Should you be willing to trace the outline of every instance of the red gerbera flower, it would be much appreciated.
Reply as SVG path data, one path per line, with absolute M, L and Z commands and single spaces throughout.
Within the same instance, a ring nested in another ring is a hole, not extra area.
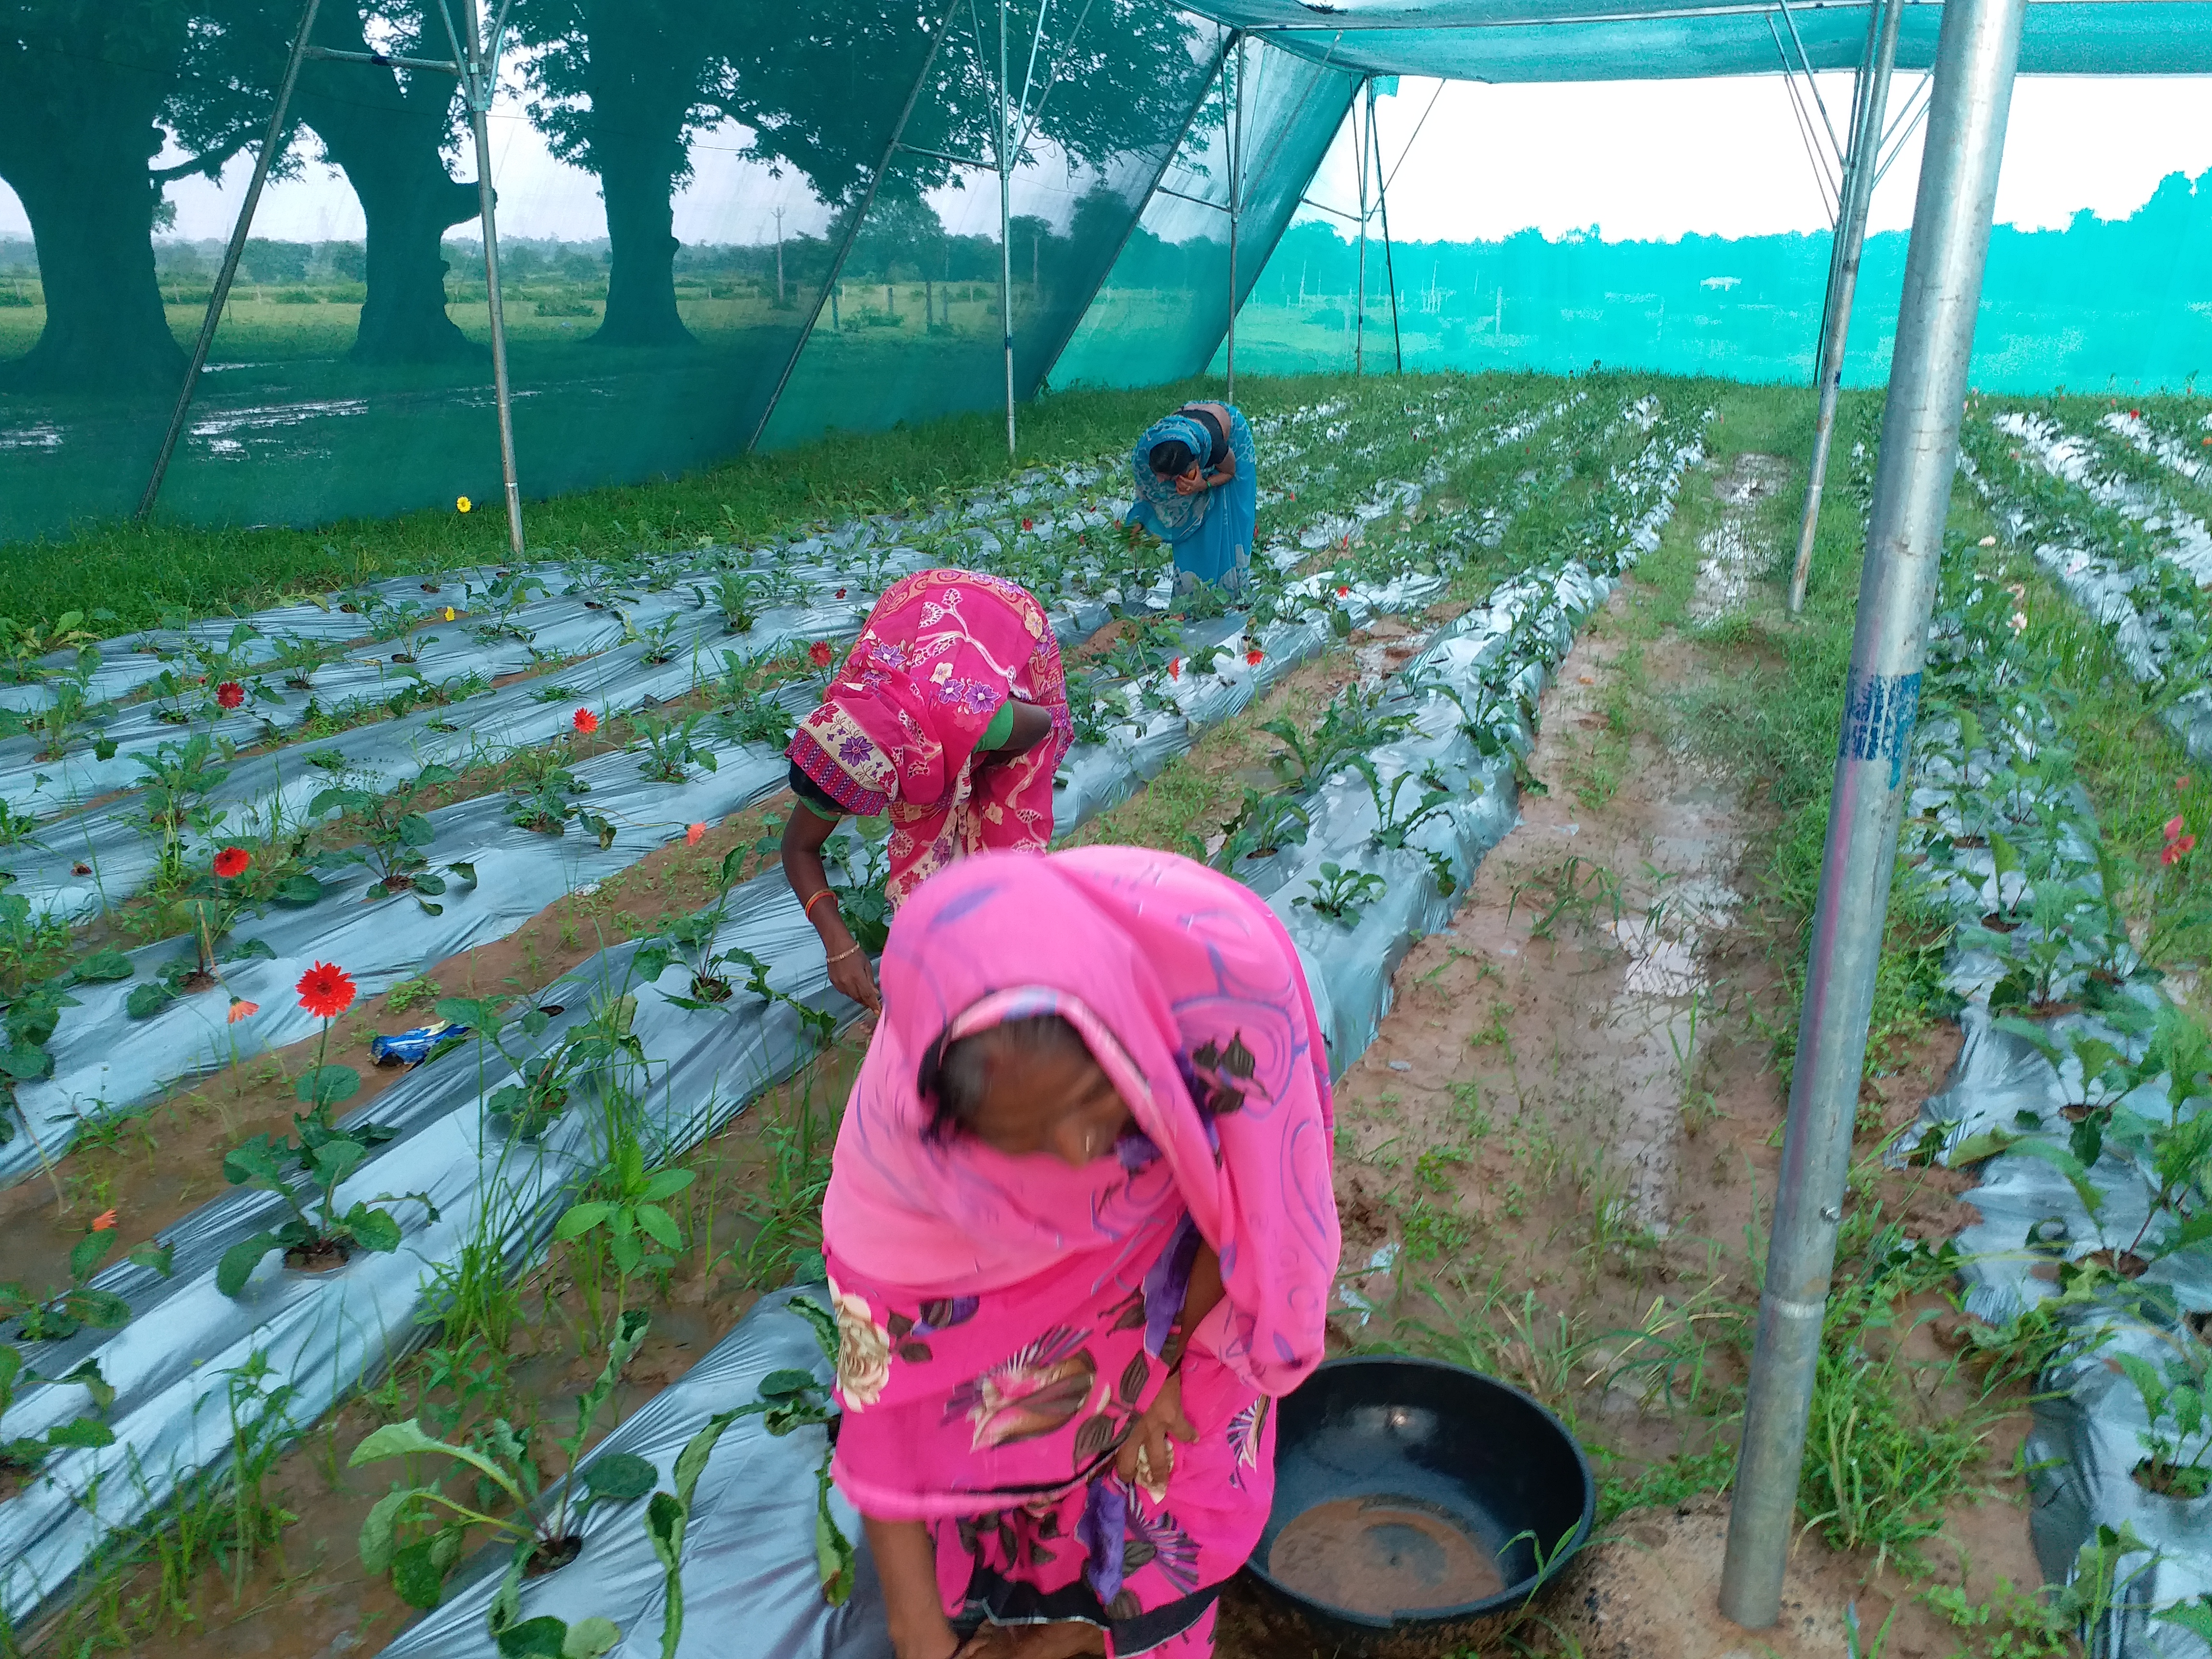
M 118 1211 L 114 1208 L 110 1208 L 94 1218 L 91 1224 L 91 1231 L 97 1232 L 113 1230 L 118 1225 Z
M 1337 597 L 1341 598 L 1348 597 L 1350 591 L 1348 585 L 1340 585 L 1336 590 Z
M 1033 527 L 1032 520 L 1024 517 L 1021 521 L 1021 528 L 1025 532 L 1030 531 Z
M 234 999 L 229 1005 L 227 1023 L 234 1024 L 258 1012 L 259 1006 L 252 1001 L 242 999 Z
M 707 832 L 707 825 L 702 822 L 690 823 L 687 828 L 685 837 L 687 846 L 696 847 L 702 841 Z
M 233 710 L 241 706 L 246 696 L 244 686 L 234 681 L 226 681 L 217 686 L 216 695 L 216 702 L 223 710 Z
M 225 879 L 233 878 L 245 872 L 252 862 L 250 853 L 242 848 L 233 846 L 222 848 L 215 856 L 212 866 L 214 875 Z
M 1264 653 L 1257 647 L 1249 648 L 1245 655 L 1245 659 L 1249 666 L 1258 666 L 1264 660 Z
M 1183 660 L 1178 656 L 1170 663 L 1168 670 L 1171 678 L 1179 680 Z
M 597 732 L 600 724 L 599 717 L 588 708 L 580 708 L 574 711 L 572 720 L 575 731 L 580 733 L 588 734 Z
M 301 977 L 297 985 L 301 1007 L 312 1016 L 325 1019 L 335 1018 L 349 1006 L 356 996 L 356 986 L 348 972 L 334 964 L 316 962 Z
M 847 597 L 848 588 L 841 587 L 835 591 L 834 598 L 842 599 Z
M 808 654 L 810 661 L 817 668 L 825 669 L 832 665 L 836 658 L 835 648 L 829 642 L 817 641 L 810 646 Z

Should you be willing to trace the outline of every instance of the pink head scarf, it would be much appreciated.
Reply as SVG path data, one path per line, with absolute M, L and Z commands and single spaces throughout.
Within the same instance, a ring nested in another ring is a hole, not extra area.
M 895 921 L 881 965 L 884 1008 L 840 1132 L 823 1214 L 825 1248 L 836 1268 L 925 1297 L 957 1298 L 1007 1290 L 1086 1255 L 1119 1264 L 1176 1199 L 1220 1259 L 1225 1295 L 1216 1350 L 1225 1366 L 1264 1395 L 1285 1393 L 1319 1363 L 1340 1242 L 1332 1183 L 1332 1106 L 1326 1054 L 1297 953 L 1276 916 L 1250 890 L 1192 860 L 1147 849 L 1103 847 L 1053 854 L 991 852 L 962 860 L 919 888 Z M 1121 1154 L 1074 1169 L 1049 1156 L 1010 1158 L 968 1136 L 933 1146 L 923 1138 L 932 1111 L 916 1081 L 924 1057 L 941 1038 L 1048 1011 L 1069 1018 L 1121 1094 L 1158 1160 Z
M 821 704 L 800 721 L 787 751 L 800 769 L 848 812 L 891 818 L 887 894 L 896 907 L 920 882 L 966 853 L 986 848 L 1044 847 L 1053 833 L 1053 779 L 1073 735 L 1058 647 L 1044 608 L 1025 589 L 1003 579 L 946 567 L 904 576 L 885 590 Z M 1045 707 L 1054 722 L 1051 739 L 1001 765 L 976 768 L 975 744 L 1009 697 Z

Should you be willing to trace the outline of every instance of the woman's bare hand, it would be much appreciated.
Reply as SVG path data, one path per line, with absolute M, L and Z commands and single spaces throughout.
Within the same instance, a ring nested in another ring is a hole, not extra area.
M 1171 1439 L 1194 1444 L 1198 1432 L 1182 1410 L 1180 1372 L 1171 1372 L 1152 1402 L 1137 1417 L 1116 1455 L 1116 1468 L 1121 1477 L 1155 1494 L 1165 1491 L 1173 1466 L 1174 1455 Z
M 833 988 L 872 1012 L 881 1012 L 880 994 L 866 952 L 856 949 L 852 954 L 829 964 L 829 979 Z

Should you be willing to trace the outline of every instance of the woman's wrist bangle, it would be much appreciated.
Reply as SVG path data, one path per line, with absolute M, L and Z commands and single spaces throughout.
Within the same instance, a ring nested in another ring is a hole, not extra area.
M 833 965 L 847 958 L 860 953 L 861 948 L 857 942 L 842 951 L 826 957 L 826 965 Z
M 836 907 L 836 896 L 834 889 L 825 887 L 806 900 L 804 906 L 804 913 L 811 922 L 812 911 L 817 903 L 826 898 L 831 902 L 833 908 Z

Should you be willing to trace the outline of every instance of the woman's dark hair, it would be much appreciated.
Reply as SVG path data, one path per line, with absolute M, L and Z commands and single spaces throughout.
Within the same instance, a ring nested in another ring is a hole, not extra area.
M 1157 445 L 1150 451 L 1150 465 L 1158 477 L 1178 477 L 1187 472 L 1196 459 L 1194 451 L 1180 440 L 1170 440 Z
M 927 1142 L 940 1146 L 969 1126 L 981 1105 L 988 1076 L 987 1044 L 1012 1053 L 1073 1054 L 1090 1060 L 1089 1048 L 1073 1026 L 1060 1014 L 1048 1014 L 1011 1019 L 947 1043 L 941 1036 L 923 1053 L 916 1085 L 933 1114 L 922 1133 Z

